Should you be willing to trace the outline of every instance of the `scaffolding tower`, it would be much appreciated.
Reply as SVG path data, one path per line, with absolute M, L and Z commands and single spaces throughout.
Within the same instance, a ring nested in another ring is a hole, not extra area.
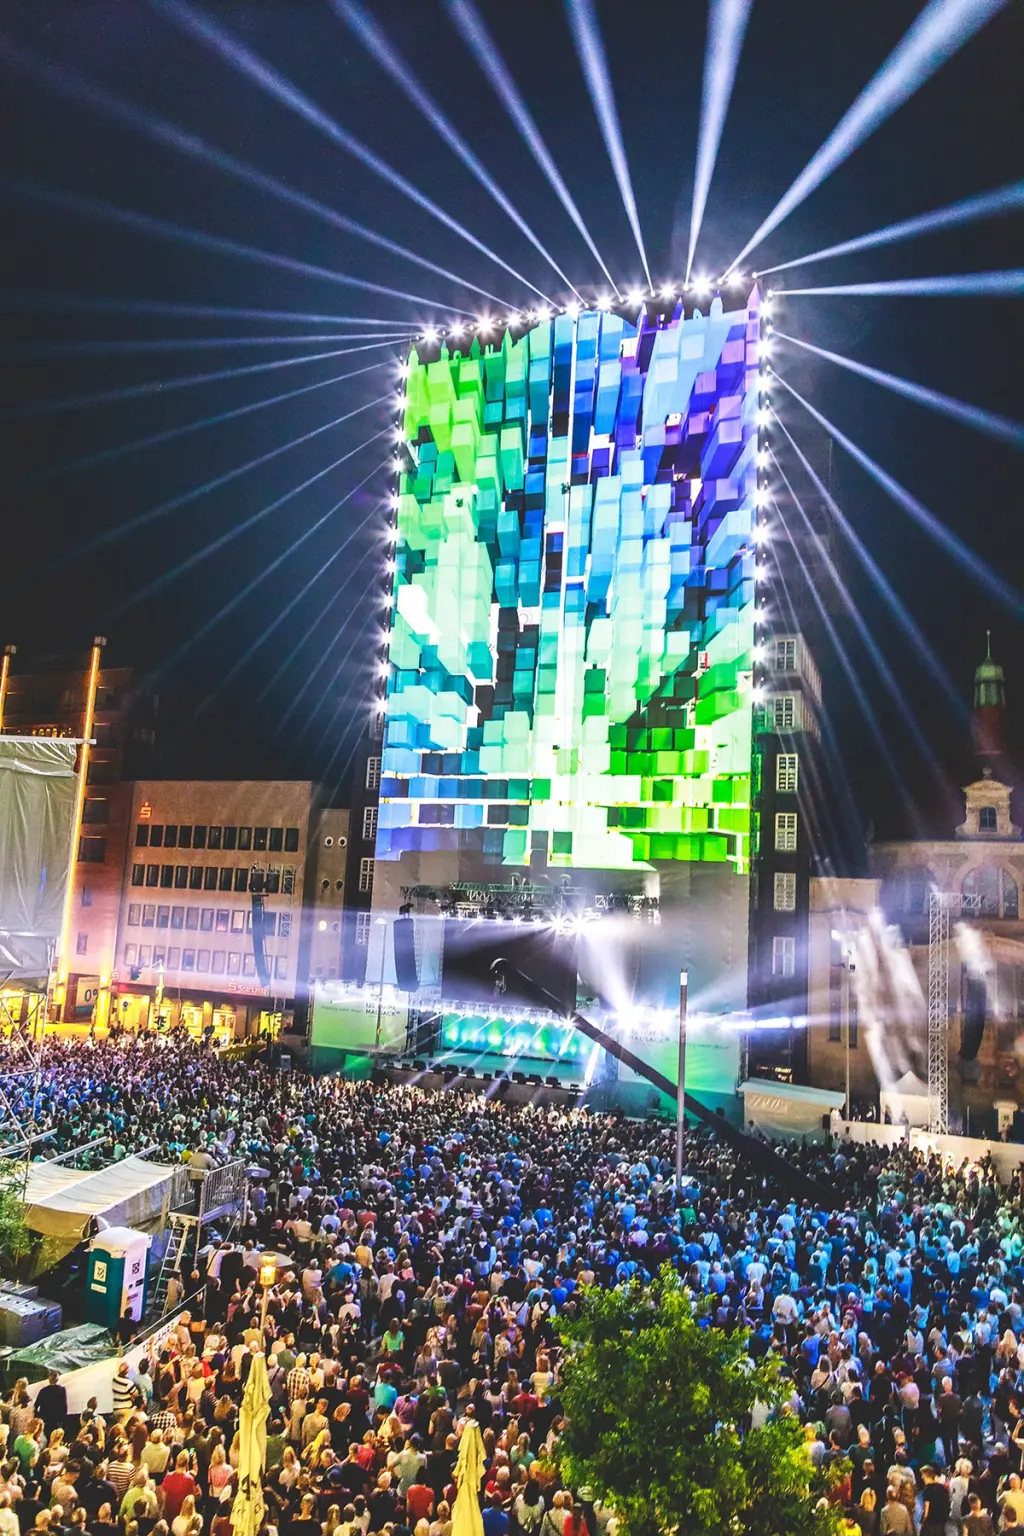
M 949 1126 L 948 1013 L 949 1005 L 949 962 L 951 898 L 945 893 L 932 889 L 929 894 L 928 1005 L 927 1019 L 928 1025 L 927 1076 L 928 1098 L 928 1128 L 931 1133 L 948 1134 Z

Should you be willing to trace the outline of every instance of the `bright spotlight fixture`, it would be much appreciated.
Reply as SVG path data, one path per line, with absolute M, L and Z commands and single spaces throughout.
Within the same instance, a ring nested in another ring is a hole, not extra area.
M 674 287 L 670 284 L 665 284 L 660 291 L 660 297 L 664 300 L 668 300 L 672 299 L 676 296 Z
M 644 300 L 644 295 L 641 289 L 633 288 L 627 295 L 629 304 L 638 306 L 642 304 Z
M 435 343 L 438 339 L 439 333 L 437 328 L 433 326 L 428 326 L 424 328 L 422 335 L 423 341 L 431 345 Z
M 705 276 L 698 276 L 694 278 L 692 286 L 694 293 L 699 297 L 705 297 L 711 294 L 712 288 L 712 282 Z
M 605 312 L 611 309 L 611 298 L 606 294 L 601 294 L 597 300 L 597 310 Z
M 580 306 L 577 302 L 573 301 L 566 306 L 565 312 L 572 320 L 578 318 L 580 311 Z

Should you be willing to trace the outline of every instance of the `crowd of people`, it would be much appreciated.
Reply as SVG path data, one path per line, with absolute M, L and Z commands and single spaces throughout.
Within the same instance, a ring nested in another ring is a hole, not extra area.
M 842 1506 L 848 1536 L 981 1536 L 1024 1528 L 1024 1236 L 1019 1185 L 1002 1187 L 991 1163 L 955 1167 L 906 1147 L 802 1142 L 777 1151 L 822 1190 L 820 1201 L 792 1197 L 784 1169 L 702 1129 L 686 1136 L 683 1199 L 675 1193 L 673 1125 L 461 1094 L 312 1077 L 222 1058 L 188 1042 L 49 1042 L 35 1099 L 36 1119 L 59 1150 L 104 1138 L 109 1157 L 156 1146 L 154 1156 L 208 1167 L 239 1157 L 257 1169 L 244 1219 L 226 1239 L 203 1244 L 181 1276 L 184 1310 L 173 1331 L 139 1368 L 118 1367 L 111 1414 L 70 1414 L 58 1380 L 31 1396 L 19 1382 L 0 1400 L 0 1535 L 227 1536 L 237 1479 L 239 1403 L 255 1351 L 266 1352 L 272 1401 L 264 1492 L 268 1536 L 450 1536 L 459 1435 L 470 1418 L 482 1430 L 485 1470 L 481 1490 L 485 1536 L 599 1536 L 614 1531 L 614 1513 L 558 1475 L 560 1315 L 573 1314 L 587 1285 L 612 1286 L 671 1263 L 707 1306 L 707 1320 L 727 1330 L 748 1329 L 751 1357 L 777 1356 L 814 1465 L 831 1470 L 829 1497 Z M 269 1250 L 281 1257 L 263 1325 L 259 1261 Z

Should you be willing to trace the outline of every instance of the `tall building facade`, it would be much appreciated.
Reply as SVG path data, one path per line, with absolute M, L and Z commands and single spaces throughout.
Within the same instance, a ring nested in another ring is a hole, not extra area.
M 396 554 L 384 735 L 379 752 L 368 752 L 365 795 L 379 770 L 374 848 L 355 854 L 361 828 L 352 823 L 349 884 L 357 867 L 368 890 L 364 975 L 416 987 L 428 998 L 454 1001 L 465 980 L 454 960 L 461 923 L 512 920 L 527 926 L 554 915 L 570 923 L 580 984 L 597 1012 L 620 1019 L 677 1014 L 680 969 L 689 974 L 691 1009 L 720 1016 L 746 1008 L 754 804 L 752 776 L 755 707 L 767 678 L 763 531 L 767 500 L 767 380 L 759 357 L 765 309 L 756 288 L 745 305 L 729 309 L 716 297 L 706 314 L 677 302 L 620 312 L 601 308 L 525 317 L 493 342 L 485 334 L 411 352 L 404 380 L 402 470 L 394 501 Z M 402 914 L 413 918 L 414 943 L 392 931 Z

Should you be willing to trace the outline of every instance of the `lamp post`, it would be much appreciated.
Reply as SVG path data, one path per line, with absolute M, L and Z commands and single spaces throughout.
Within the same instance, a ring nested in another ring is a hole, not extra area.
M 380 938 L 380 956 L 374 1054 L 375 1058 L 379 1054 L 382 1026 L 382 1011 L 386 953 L 386 919 L 382 916 L 375 919 L 375 925 L 383 928 Z
M 270 1291 L 276 1282 L 277 1272 L 277 1265 L 276 1258 L 264 1255 L 260 1260 L 259 1269 L 259 1281 L 262 1288 L 261 1319 L 261 1333 L 265 1347 L 265 1333 Z
M 686 1028 L 688 999 L 688 972 L 684 969 L 680 973 L 679 1013 L 678 1024 L 678 1075 L 676 1101 L 676 1151 L 675 1172 L 676 1204 L 681 1203 L 681 1190 L 684 1138 Z

